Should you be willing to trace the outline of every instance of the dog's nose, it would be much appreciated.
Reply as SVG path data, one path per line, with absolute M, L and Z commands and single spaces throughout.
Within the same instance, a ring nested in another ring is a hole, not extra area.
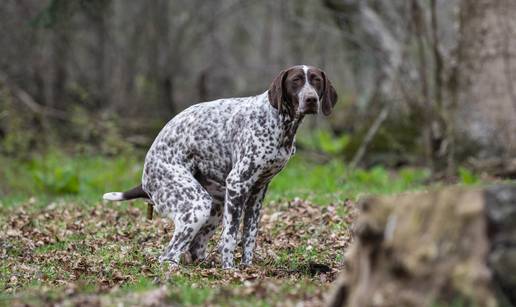
M 309 106 L 313 106 L 317 104 L 317 97 L 311 96 L 305 99 L 307 105 Z

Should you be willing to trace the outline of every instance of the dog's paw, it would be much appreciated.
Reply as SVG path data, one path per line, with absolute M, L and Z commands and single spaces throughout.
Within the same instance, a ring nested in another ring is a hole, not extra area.
M 227 270 L 231 270 L 235 269 L 235 266 L 233 261 L 223 261 L 222 264 L 222 269 Z
M 165 255 L 161 255 L 158 259 L 160 265 L 177 266 L 179 265 L 179 263 L 171 258 Z

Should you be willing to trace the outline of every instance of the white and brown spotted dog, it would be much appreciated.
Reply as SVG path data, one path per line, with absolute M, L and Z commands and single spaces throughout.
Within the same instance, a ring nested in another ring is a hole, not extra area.
M 229 268 L 234 267 L 234 251 L 237 245 L 237 234 L 243 213 L 243 265 L 251 265 L 262 203 L 269 182 L 285 165 L 295 150 L 294 140 L 297 129 L 306 114 L 322 113 L 329 115 L 337 100 L 337 94 L 326 74 L 318 68 L 303 65 L 289 68 L 279 73 L 265 93 L 251 97 L 222 99 L 193 105 L 170 120 L 156 138 L 146 156 L 142 180 L 142 184 L 128 191 L 106 193 L 103 199 L 117 201 L 138 198 L 146 198 L 153 203 L 156 211 L 160 214 L 173 219 L 175 227 L 172 239 L 160 257 L 160 261 L 169 261 L 178 265 L 181 254 L 189 251 L 194 261 L 205 257 L 207 243 L 219 224 L 223 221 L 223 232 L 219 246 L 222 256 L 222 267 Z

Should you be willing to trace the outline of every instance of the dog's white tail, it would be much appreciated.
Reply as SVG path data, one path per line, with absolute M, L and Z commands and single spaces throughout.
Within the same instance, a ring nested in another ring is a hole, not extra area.
M 141 184 L 127 191 L 123 192 L 112 192 L 106 193 L 102 196 L 104 200 L 113 201 L 121 201 L 133 199 L 137 198 L 141 198 L 150 199 L 149 195 L 142 189 L 142 185 Z
M 111 192 L 103 194 L 103 198 L 104 200 L 113 201 L 120 201 L 125 200 L 124 195 L 122 192 Z

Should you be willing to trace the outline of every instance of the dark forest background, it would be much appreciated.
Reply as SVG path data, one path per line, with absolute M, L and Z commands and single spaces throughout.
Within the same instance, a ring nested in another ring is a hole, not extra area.
M 68 151 L 113 155 L 134 147 L 146 149 L 165 122 L 191 104 L 223 97 L 253 95 L 265 91 L 276 73 L 287 66 L 303 63 L 321 67 L 331 78 L 339 93 L 340 99 L 335 112 L 329 119 L 317 118 L 306 121 L 300 134 L 311 139 L 300 143 L 300 148 L 323 155 L 337 156 L 353 166 L 382 165 L 392 167 L 409 164 L 428 167 L 436 174 L 454 175 L 459 165 L 506 174 L 516 153 L 516 92 L 514 78 L 516 71 L 516 5 L 513 1 L 363 0 L 267 0 L 261 1 L 239 0 L 202 1 L 198 0 L 152 1 L 92 0 L 19 0 L 2 2 L 0 11 L 0 155 L 29 159 L 32 153 L 58 148 Z

